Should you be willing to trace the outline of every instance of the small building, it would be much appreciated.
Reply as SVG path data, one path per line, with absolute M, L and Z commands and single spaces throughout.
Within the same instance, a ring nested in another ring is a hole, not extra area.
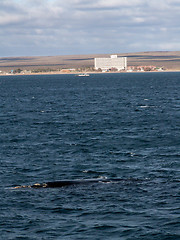
M 113 69 L 117 69 L 118 71 L 122 70 L 126 70 L 127 68 L 127 57 L 117 57 L 117 55 L 111 55 L 110 58 L 95 58 L 94 61 L 94 65 L 96 70 L 101 69 L 102 71 L 106 71 L 113 68 Z

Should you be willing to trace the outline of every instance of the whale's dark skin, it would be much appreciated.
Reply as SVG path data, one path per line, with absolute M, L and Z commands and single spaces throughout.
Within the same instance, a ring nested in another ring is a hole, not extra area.
M 59 188 L 67 186 L 82 184 L 100 183 L 118 182 L 123 181 L 125 180 L 123 179 L 118 178 L 114 179 L 104 179 L 98 178 L 100 179 L 91 179 L 73 180 L 64 180 L 49 182 L 42 183 L 38 183 L 31 185 L 26 185 L 18 186 L 14 187 L 14 189 L 23 188 Z

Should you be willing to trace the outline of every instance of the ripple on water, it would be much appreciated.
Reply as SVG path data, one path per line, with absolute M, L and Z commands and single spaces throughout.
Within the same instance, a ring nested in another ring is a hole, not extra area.
M 2 239 L 125 239 L 154 239 L 167 240 L 180 238 L 179 225 L 180 219 L 179 208 L 180 204 L 179 155 L 179 139 L 180 135 L 179 112 L 180 73 L 141 73 L 139 74 L 94 74 L 85 80 L 77 78 L 73 75 L 18 76 L 0 77 L 1 90 L 0 97 L 0 140 L 1 146 L 0 150 L 1 206 L 0 218 L 1 222 L 0 230 Z M 119 178 L 123 181 L 73 186 L 54 189 L 21 189 L 13 190 L 11 186 L 24 185 L 66 179 L 76 179 L 99 178 Z

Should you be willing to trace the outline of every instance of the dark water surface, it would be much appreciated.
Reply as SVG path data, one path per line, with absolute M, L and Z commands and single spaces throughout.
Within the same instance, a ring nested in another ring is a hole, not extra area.
M 21 76 L 0 76 L 0 205 L 0 239 L 90 239 L 94 240 L 105 239 L 121 239 L 125 240 L 148 239 L 163 240 L 180 239 L 180 77 L 180 73 L 132 73 L 127 74 L 96 74 L 85 78 L 71 75 Z M 52 189 L 11 189 L 12 186 L 67 179 L 86 179 L 99 177 L 106 178 L 122 178 L 120 183 L 96 183 Z

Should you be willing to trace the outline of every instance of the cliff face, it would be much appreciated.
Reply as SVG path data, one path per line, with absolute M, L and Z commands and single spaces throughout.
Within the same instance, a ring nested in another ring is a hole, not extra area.
M 17 68 L 29 70 L 42 69 L 50 69 L 55 70 L 65 68 L 73 68 L 90 67 L 94 67 L 94 58 L 99 57 L 109 57 L 112 53 L 109 54 L 100 54 L 78 55 L 52 56 L 42 57 L 8 57 L 0 58 L 0 71 L 8 71 L 12 69 L 17 69 Z M 152 65 L 159 67 L 163 67 L 168 70 L 180 70 L 180 51 L 156 51 L 154 52 L 150 52 L 128 53 L 113 53 L 118 55 L 119 57 L 124 56 L 128 57 L 128 66 Z

